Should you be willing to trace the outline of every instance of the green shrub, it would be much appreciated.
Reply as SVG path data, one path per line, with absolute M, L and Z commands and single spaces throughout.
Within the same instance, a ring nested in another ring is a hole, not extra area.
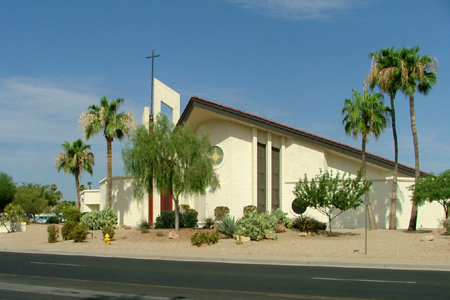
M 443 225 L 447 232 L 447 234 L 450 234 L 450 217 L 448 218 L 444 221 L 443 220 Z
M 175 211 L 162 211 L 160 215 L 156 219 L 155 225 L 155 229 L 162 229 L 175 228 Z M 190 210 L 179 214 L 179 228 L 194 228 L 197 226 L 198 220 L 196 211 Z
M 305 232 L 316 232 L 320 230 L 326 230 L 327 226 L 327 224 L 319 221 L 314 218 L 305 216 L 301 216 L 297 218 L 296 222 L 296 226 L 300 231 Z
M 253 205 L 247 205 L 249 206 L 245 206 L 243 209 L 243 213 L 244 217 L 248 212 L 255 212 L 256 214 L 257 210 L 257 207 Z
M 197 226 L 198 220 L 197 216 L 199 215 L 194 210 L 190 210 L 181 214 L 180 227 L 183 228 L 196 228 Z
M 70 239 L 73 239 L 75 243 L 76 242 L 83 242 L 86 238 L 88 234 L 87 228 L 83 225 L 79 224 L 75 226 L 75 227 L 70 234 Z
M 265 238 L 270 239 L 269 234 L 274 232 L 274 228 L 277 223 L 277 218 L 267 212 L 259 214 L 250 210 L 243 218 L 238 221 L 236 233 L 238 235 L 246 236 L 251 238 L 251 240 L 259 241 Z
M 155 225 L 155 229 L 162 229 L 171 228 L 175 228 L 175 212 L 173 211 L 162 211 L 160 215 L 156 218 Z
M 114 228 L 117 223 L 117 214 L 112 210 L 108 208 L 104 208 L 102 211 L 98 211 L 94 210 L 90 212 L 85 214 L 81 217 L 80 224 L 84 225 L 87 229 L 92 230 L 98 230 L 103 228 L 108 227 Z
M 201 231 L 203 232 L 196 233 L 192 236 L 191 237 L 191 244 L 199 247 L 203 244 L 207 244 L 209 245 L 217 243 L 219 240 L 219 232 L 215 231 L 213 232 L 209 232 Z
M 150 229 L 151 227 L 151 226 L 148 222 L 143 220 L 139 225 L 139 228 L 142 229 L 142 228 L 146 229 Z
M 114 237 L 115 233 L 114 229 L 111 227 L 106 227 L 102 229 L 103 238 L 105 238 L 105 235 L 108 234 L 111 239 Z
M 288 214 L 283 212 L 281 208 L 277 208 L 277 209 L 271 212 L 271 213 L 277 220 L 277 224 L 284 224 L 287 228 L 291 228 L 292 227 L 294 222 L 290 218 L 286 218 Z
M 57 242 L 58 235 L 59 231 L 59 227 L 56 225 L 52 224 L 47 227 L 48 237 L 48 241 L 49 243 L 53 243 Z
M 218 222 L 217 231 L 225 235 L 229 238 L 233 238 L 234 234 L 235 234 L 237 229 L 236 222 L 234 217 L 232 218 L 229 216 L 227 216 Z
M 206 220 L 205 218 L 205 225 L 206 229 L 210 229 L 215 225 L 215 221 L 211 218 L 207 218 Z
M 71 221 L 80 222 L 80 219 L 82 215 L 78 208 L 72 207 L 67 207 L 63 210 L 62 215 L 62 217 L 67 221 Z
M 55 216 L 50 216 L 46 221 L 47 224 L 59 224 L 60 222 L 60 221 L 59 217 Z
M 190 210 L 190 205 L 186 204 L 181 204 L 180 207 L 180 212 L 186 212 Z
M 69 240 L 71 239 L 70 235 L 73 230 L 78 224 L 78 222 L 74 221 L 67 221 L 63 226 L 61 229 L 61 234 L 63 239 L 65 240 Z
M 163 237 L 164 235 L 164 233 L 162 232 L 157 232 L 156 235 L 158 237 Z
M 230 209 L 227 207 L 223 206 L 219 206 L 215 208 L 214 211 L 215 220 L 218 221 L 222 220 L 225 217 L 230 213 Z

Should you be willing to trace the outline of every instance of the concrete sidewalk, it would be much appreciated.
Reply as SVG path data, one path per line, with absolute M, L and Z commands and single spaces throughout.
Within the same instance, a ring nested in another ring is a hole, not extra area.
M 450 271 L 450 261 L 445 262 L 439 261 L 409 261 L 387 260 L 351 259 L 339 259 L 319 258 L 303 257 L 305 258 L 291 257 L 259 256 L 215 255 L 179 254 L 155 253 L 149 253 L 130 251 L 125 252 L 121 251 L 87 250 L 49 250 L 18 247 L 1 247 L 0 251 L 7 252 L 64 255 L 72 255 L 102 257 L 109 257 L 139 259 L 162 260 L 188 261 L 228 263 L 249 264 L 286 265 L 295 266 L 311 266 L 334 267 L 357 268 L 390 269 L 431 270 L 429 271 Z

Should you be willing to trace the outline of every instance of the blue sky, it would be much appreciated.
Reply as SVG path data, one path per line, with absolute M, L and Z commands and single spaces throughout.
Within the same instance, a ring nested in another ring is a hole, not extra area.
M 362 92 L 362 84 L 371 67 L 369 53 L 388 47 L 421 47 L 420 54 L 436 57 L 439 62 L 438 83 L 427 96 L 416 95 L 416 113 L 420 148 L 421 170 L 438 173 L 450 168 L 450 140 L 448 136 L 450 104 L 448 93 L 450 77 L 450 1 L 436 1 L 282 0 L 98 1 L 15 1 L 5 0 L 0 3 L 0 170 L 12 176 L 14 181 L 56 184 L 66 200 L 76 200 L 74 176 L 56 172 L 54 161 L 65 141 L 71 142 L 83 136 L 77 122 L 81 113 L 91 104 L 97 104 L 103 95 L 111 99 L 124 98 L 123 110 L 131 110 L 140 122 L 143 107 L 150 104 L 151 61 L 145 59 L 155 47 L 155 76 L 181 94 L 181 107 L 185 107 L 190 97 L 194 95 L 258 115 L 337 141 L 360 148 L 360 142 L 345 135 L 340 112 L 345 98 L 352 98 L 352 87 Z M 407 99 L 399 93 L 396 100 L 401 163 L 414 166 L 414 156 Z M 87 141 L 95 155 L 94 177 L 84 173 L 80 183 L 93 182 L 93 188 L 98 188 L 100 180 L 106 176 L 106 142 L 101 134 Z M 392 132 L 388 129 L 378 141 L 370 139 L 367 151 L 393 160 Z M 115 141 L 113 145 L 113 175 L 123 175 L 121 152 L 124 142 Z

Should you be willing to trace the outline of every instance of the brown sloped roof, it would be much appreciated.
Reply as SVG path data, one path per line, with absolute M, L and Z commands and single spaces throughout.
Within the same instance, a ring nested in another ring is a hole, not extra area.
M 181 124 L 187 121 L 193 110 L 197 107 L 253 125 L 281 135 L 304 141 L 315 145 L 359 159 L 361 158 L 362 154 L 361 150 L 357 148 L 312 134 L 262 117 L 239 110 L 201 98 L 196 96 L 192 96 L 180 118 L 178 124 Z M 366 152 L 366 162 L 388 169 L 393 170 L 394 166 L 394 161 Z M 409 176 L 414 177 L 415 169 L 399 163 L 399 173 Z M 421 174 L 427 174 L 423 172 Z

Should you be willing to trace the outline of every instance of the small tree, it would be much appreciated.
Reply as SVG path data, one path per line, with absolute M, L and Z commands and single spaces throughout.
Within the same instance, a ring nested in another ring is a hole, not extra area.
M 309 181 L 307 175 L 297 183 L 293 192 L 296 197 L 295 204 L 301 206 L 311 207 L 328 217 L 328 222 L 331 236 L 332 234 L 332 228 L 331 221 L 345 211 L 351 209 L 355 209 L 363 203 L 362 196 L 369 190 L 372 183 L 368 181 L 363 181 L 361 170 L 355 178 L 351 178 L 345 174 L 341 176 L 339 172 L 333 178 L 333 173 L 328 171 L 324 173 L 321 171 L 315 178 Z
M 10 203 L 5 207 L 4 211 L 4 215 L 1 218 L 1 224 L 5 227 L 8 232 L 13 232 L 17 231 L 20 227 L 21 217 L 20 217 L 24 212 L 24 210 L 19 205 L 11 203 Z M 5 224 L 8 223 L 9 227 Z
M 34 219 L 36 214 L 41 214 L 48 205 L 48 201 L 45 197 L 44 193 L 46 186 L 42 186 L 39 184 L 31 183 L 25 184 L 25 183 L 16 189 L 15 198 L 13 203 L 18 205 L 23 208 L 24 212 L 29 215 L 33 215 Z
M 212 191 L 219 187 L 219 180 L 208 157 L 212 149 L 209 139 L 206 135 L 197 136 L 193 129 L 184 124 L 174 127 L 165 115 L 159 114 L 155 123 L 149 123 L 150 128 L 141 125 L 134 131 L 122 153 L 126 174 L 135 177 L 135 196 L 142 198 L 144 191 L 151 193 L 153 182 L 160 193 L 168 193 L 172 195 L 175 206 L 175 230 L 179 230 L 179 198 L 181 194 L 190 195 L 199 193 L 204 194 L 208 188 Z
M 3 210 L 7 204 L 11 203 L 13 201 L 15 192 L 16 186 L 13 181 L 13 178 L 7 174 L 2 172 L 0 172 L 0 211 L 4 211 Z
M 450 217 L 450 169 L 443 172 L 437 176 L 432 175 L 430 176 L 424 176 L 420 177 L 416 184 L 409 187 L 409 190 L 414 191 L 412 200 L 415 204 L 419 206 L 423 205 L 426 202 L 432 202 L 436 201 L 443 206 L 446 218 L 446 219 Z

